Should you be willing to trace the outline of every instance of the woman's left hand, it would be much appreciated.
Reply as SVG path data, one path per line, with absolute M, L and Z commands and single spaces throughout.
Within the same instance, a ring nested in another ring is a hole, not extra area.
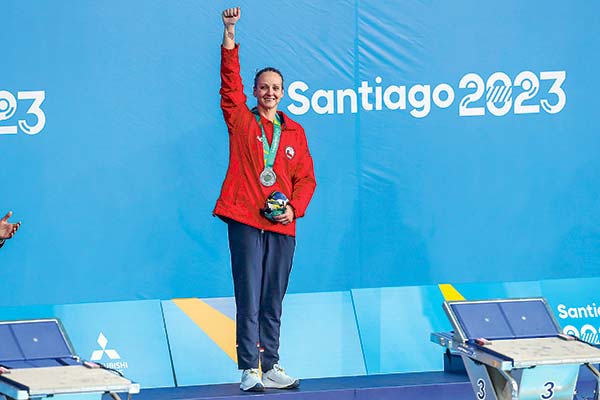
M 291 205 L 286 205 L 286 211 L 282 214 L 274 217 L 274 220 L 281 224 L 286 225 L 293 222 L 295 215 L 294 217 L 294 212 L 293 207 L 289 206 Z

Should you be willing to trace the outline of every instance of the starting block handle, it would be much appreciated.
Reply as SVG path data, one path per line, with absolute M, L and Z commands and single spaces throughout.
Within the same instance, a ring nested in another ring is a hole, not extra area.
M 511 388 L 511 399 L 514 400 L 519 400 L 519 388 L 517 383 L 515 379 L 509 374 L 505 371 L 501 369 L 496 369 L 496 371 L 500 373 L 510 384 Z

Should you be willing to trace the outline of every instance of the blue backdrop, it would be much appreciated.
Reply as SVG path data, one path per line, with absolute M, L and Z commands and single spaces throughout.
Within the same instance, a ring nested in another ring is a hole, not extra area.
M 592 120 L 599 102 L 596 66 L 600 49 L 599 3 L 550 1 L 488 3 L 429 1 L 281 1 L 269 3 L 241 0 L 242 18 L 237 29 L 244 81 L 249 85 L 256 69 L 271 64 L 284 71 L 287 95 L 280 107 L 305 127 L 314 159 L 318 187 L 306 217 L 299 222 L 297 251 L 290 292 L 338 291 L 356 288 L 469 282 L 591 277 L 598 274 L 600 259 L 600 141 Z M 227 167 L 227 135 L 219 107 L 219 47 L 222 35 L 221 10 L 230 4 L 198 1 L 4 1 L 0 15 L 1 36 L 0 90 L 1 213 L 13 209 L 15 219 L 24 221 L 20 231 L 0 252 L 0 273 L 5 305 L 52 304 L 157 298 L 230 296 L 232 292 L 225 225 L 210 215 Z

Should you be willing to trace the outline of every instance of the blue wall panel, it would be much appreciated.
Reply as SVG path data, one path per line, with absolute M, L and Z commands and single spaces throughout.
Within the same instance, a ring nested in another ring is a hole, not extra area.
M 573 4 L 552 0 L 540 4 L 511 0 L 498 4 L 400 1 L 393 4 L 375 1 L 281 1 L 273 4 L 244 0 L 237 35 L 241 43 L 242 73 L 251 105 L 250 85 L 255 69 L 271 64 L 283 69 L 288 95 L 280 107 L 304 125 L 314 158 L 318 187 L 306 217 L 299 222 L 297 254 L 289 291 L 299 293 L 456 282 L 521 281 L 594 277 L 600 264 L 600 139 L 592 122 L 600 89 L 594 68 L 600 52 L 597 2 Z M 225 225 L 210 215 L 227 166 L 227 137 L 218 102 L 222 4 L 191 1 L 74 1 L 55 2 L 6 0 L 0 18 L 7 40 L 3 41 L 0 78 L 0 148 L 3 166 L 1 197 L 3 210 L 13 209 L 23 228 L 0 252 L 0 281 L 5 284 L 5 305 L 51 304 L 186 297 L 226 297 L 232 295 Z

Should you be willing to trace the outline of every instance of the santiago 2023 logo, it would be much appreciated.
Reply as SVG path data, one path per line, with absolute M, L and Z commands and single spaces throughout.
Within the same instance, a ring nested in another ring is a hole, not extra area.
M 16 97 L 11 92 L 4 90 L 0 90 L 0 135 L 10 135 L 17 134 L 19 130 L 28 135 L 36 135 L 42 131 L 46 123 L 46 117 L 44 111 L 40 108 L 45 98 L 45 91 L 18 91 Z M 24 118 L 15 120 L 14 116 L 19 108 L 24 106 L 28 106 Z
M 409 114 L 416 118 L 423 118 L 429 115 L 433 106 L 442 109 L 450 108 L 454 103 L 457 93 L 461 96 L 458 106 L 458 115 L 462 117 L 473 116 L 483 116 L 488 113 L 497 117 L 509 114 L 535 114 L 543 111 L 549 114 L 556 114 L 565 107 L 567 98 L 563 85 L 566 79 L 566 70 L 544 71 L 537 74 L 531 71 L 520 72 L 514 79 L 504 72 L 494 72 L 485 81 L 478 73 L 467 73 L 459 80 L 457 90 L 451 84 L 443 83 L 434 86 L 429 84 L 416 84 L 410 87 L 394 84 L 382 86 L 383 80 L 381 76 L 376 76 L 374 87 L 367 81 L 362 81 L 358 88 L 334 89 L 318 89 L 310 94 L 310 86 L 302 81 L 293 81 L 286 90 L 293 103 L 286 107 L 291 114 L 302 115 L 312 111 L 318 114 L 334 114 L 357 113 L 360 105 L 361 111 L 400 110 L 410 109 Z
M 564 304 L 557 305 L 558 317 L 563 320 L 567 319 L 572 323 L 563 327 L 563 333 L 575 336 L 576 337 L 591 344 L 600 344 L 599 336 L 600 326 L 595 326 L 589 323 L 585 323 L 579 328 L 572 324 L 576 323 L 578 319 L 587 319 L 585 320 L 600 318 L 600 307 L 597 306 L 595 302 L 582 307 L 569 307 Z M 600 320 L 597 324 L 596 325 L 600 324 Z

